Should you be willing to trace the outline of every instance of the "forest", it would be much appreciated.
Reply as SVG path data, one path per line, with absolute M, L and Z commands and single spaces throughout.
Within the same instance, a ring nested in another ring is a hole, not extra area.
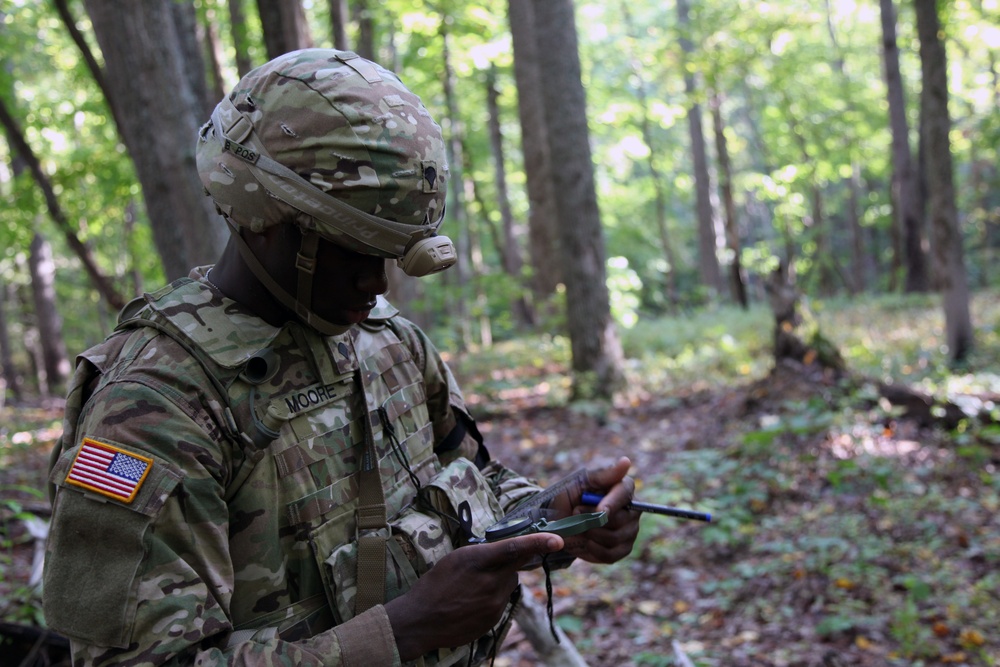
M 2 665 L 60 665 L 66 643 L 45 631 L 36 573 L 45 533 L 47 454 L 60 434 L 63 399 L 76 355 L 107 337 L 125 303 L 216 259 L 227 230 L 198 181 L 193 151 L 198 129 L 243 74 L 279 54 L 311 46 L 352 50 L 399 73 L 444 129 L 450 166 L 445 232 L 454 240 L 460 262 L 451 270 L 419 280 L 391 270 L 389 300 L 428 332 L 453 367 L 493 456 L 545 482 L 624 453 L 632 458 L 639 499 L 712 512 L 711 525 L 646 515 L 634 555 L 611 567 L 576 566 L 555 575 L 551 601 L 566 643 L 553 648 L 524 627 L 514 629 L 496 665 L 776 666 L 1000 664 L 1000 282 L 994 269 L 1000 255 L 1000 2 L 996 0 L 672 0 L 142 0 L 0 0 L 0 193 L 0 653 L 19 657 Z M 528 572 L 524 583 L 543 607 L 547 597 L 544 582 Z

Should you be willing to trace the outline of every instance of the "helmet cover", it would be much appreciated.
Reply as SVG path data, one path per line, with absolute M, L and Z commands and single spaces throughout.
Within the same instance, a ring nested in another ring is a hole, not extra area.
M 202 128 L 197 146 L 197 169 L 207 191 L 230 221 L 258 232 L 273 225 L 292 222 L 350 250 L 386 257 L 400 257 L 408 242 L 433 235 L 444 216 L 447 165 L 441 130 L 419 99 L 393 73 L 350 52 L 327 49 L 306 49 L 285 54 L 248 73 L 216 110 L 211 121 Z M 348 218 L 322 215 L 315 209 L 316 192 L 326 193 L 348 207 Z M 268 158 L 281 170 L 286 167 L 307 182 L 292 186 L 267 168 Z M 385 225 L 406 229 L 404 241 L 385 242 Z

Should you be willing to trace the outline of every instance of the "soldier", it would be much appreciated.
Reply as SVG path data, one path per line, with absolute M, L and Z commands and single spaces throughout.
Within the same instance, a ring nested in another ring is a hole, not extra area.
M 283 55 L 245 76 L 217 108 L 197 139 L 197 164 L 202 181 L 230 227 L 232 238 L 217 263 L 129 304 L 108 340 L 82 354 L 69 392 L 63 437 L 53 454 L 54 507 L 44 586 L 46 616 L 51 627 L 71 638 L 75 665 L 319 665 L 478 664 L 496 652 L 509 618 L 519 570 L 553 554 L 609 563 L 628 555 L 638 530 L 638 515 L 625 509 L 633 488 L 626 457 L 607 468 L 579 473 L 540 509 L 557 518 L 580 512 L 582 490 L 603 492 L 608 525 L 570 538 L 541 532 L 486 544 L 467 544 L 507 512 L 538 497 L 539 487 L 490 459 L 452 375 L 427 337 L 386 301 L 385 259 L 396 259 L 410 275 L 424 275 L 454 264 L 454 248 L 437 230 L 444 216 L 446 166 L 441 132 L 420 101 L 392 73 L 349 52 L 313 49 Z

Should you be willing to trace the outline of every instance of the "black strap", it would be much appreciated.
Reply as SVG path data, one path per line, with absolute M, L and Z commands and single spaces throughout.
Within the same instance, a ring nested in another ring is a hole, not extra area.
M 542 566 L 545 576 L 545 585 L 547 596 L 547 603 L 546 607 L 550 631 L 557 644 L 561 643 L 560 638 L 555 628 L 554 621 L 553 596 L 553 588 L 551 580 L 551 567 L 548 560 L 549 554 L 545 554 L 542 558 Z

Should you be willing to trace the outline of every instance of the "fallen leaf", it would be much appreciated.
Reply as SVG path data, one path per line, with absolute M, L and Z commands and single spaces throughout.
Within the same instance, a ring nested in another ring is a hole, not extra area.
M 969 628 L 962 630 L 959 637 L 959 644 L 965 648 L 972 648 L 981 646 L 985 643 L 985 639 L 981 633 L 977 630 Z
M 637 606 L 638 610 L 643 614 L 648 616 L 652 616 L 657 614 L 661 608 L 661 604 L 659 602 L 652 600 L 645 600 L 639 602 Z

